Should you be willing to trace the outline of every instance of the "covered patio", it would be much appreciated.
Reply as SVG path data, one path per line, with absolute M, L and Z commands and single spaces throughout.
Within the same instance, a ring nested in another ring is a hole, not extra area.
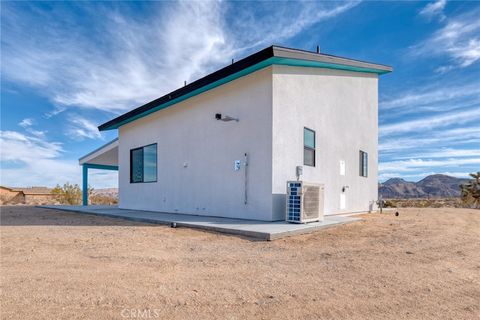
M 89 169 L 112 170 L 118 171 L 118 137 L 84 156 L 79 159 L 79 163 L 82 167 L 82 205 L 87 207 L 88 203 L 88 175 Z

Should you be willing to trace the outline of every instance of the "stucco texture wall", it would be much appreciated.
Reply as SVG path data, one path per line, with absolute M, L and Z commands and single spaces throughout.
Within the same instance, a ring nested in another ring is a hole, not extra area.
M 135 209 L 264 220 L 272 220 L 272 173 L 271 169 L 272 145 L 272 68 L 269 67 L 216 88 L 123 126 L 119 130 L 119 208 Z M 157 182 L 147 183 L 130 183 L 129 163 L 130 149 L 147 145 L 157 142 Z M 244 156 L 246 152 L 249 158 L 247 195 L 248 203 L 244 204 L 245 175 Z M 239 122 L 224 122 L 215 120 L 215 112 L 239 118 Z M 239 171 L 234 170 L 235 160 L 241 160 L 242 165 Z
M 377 198 L 378 91 L 378 78 L 377 74 L 358 73 L 336 70 L 283 66 L 273 66 L 273 145 L 272 149 L 273 161 L 272 177 L 273 211 L 274 219 L 284 219 L 284 214 L 286 181 L 295 179 L 295 166 L 304 166 L 302 180 L 325 184 L 325 214 L 368 211 L 373 208 Z M 304 126 L 316 131 L 316 167 L 311 167 L 303 165 L 303 130 Z M 359 149 L 368 153 L 368 177 L 360 177 L 359 172 Z M 341 209 L 340 200 L 343 186 L 349 186 L 345 190 L 345 208 Z M 340 160 L 345 161 L 345 175 L 340 175 Z

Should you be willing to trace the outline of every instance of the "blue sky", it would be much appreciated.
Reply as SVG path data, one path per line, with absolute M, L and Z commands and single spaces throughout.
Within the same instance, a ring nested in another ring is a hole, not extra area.
M 78 158 L 104 143 L 116 137 L 116 131 L 98 132 L 97 125 L 183 85 L 184 80 L 191 81 L 269 45 L 274 44 L 310 50 L 320 44 L 321 52 L 391 65 L 395 72 L 381 77 L 379 90 L 380 154 L 380 181 L 396 176 L 415 181 L 433 173 L 444 173 L 461 177 L 480 169 L 480 18 L 480 2 L 474 2 L 289 2 L 92 2 L 1 2 L 1 184 L 13 186 L 52 185 L 68 181 L 80 184 L 81 175 Z M 91 184 L 96 188 L 116 186 L 116 172 L 98 172 L 92 175 Z

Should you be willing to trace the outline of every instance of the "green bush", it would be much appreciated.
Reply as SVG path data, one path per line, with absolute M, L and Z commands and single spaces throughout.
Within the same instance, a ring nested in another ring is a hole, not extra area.
M 52 190 L 52 194 L 56 195 L 57 200 L 62 204 L 75 205 L 80 205 L 82 202 L 82 190 L 78 184 L 71 184 L 67 182 L 62 186 L 58 185 Z M 87 188 L 90 195 L 93 190 L 92 188 Z

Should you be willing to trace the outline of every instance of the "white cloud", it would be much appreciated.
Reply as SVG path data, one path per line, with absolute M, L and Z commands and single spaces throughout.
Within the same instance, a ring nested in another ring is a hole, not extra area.
M 384 110 L 402 107 L 402 108 L 417 108 L 421 106 L 435 105 L 438 108 L 439 103 L 445 104 L 447 102 L 459 102 L 466 99 L 476 98 L 480 97 L 480 81 L 474 81 L 474 83 L 466 83 L 454 86 L 447 84 L 436 85 L 436 87 L 425 87 L 407 92 L 402 92 L 397 96 L 380 102 L 380 108 Z
M 450 19 L 447 18 L 445 26 L 438 30 L 429 39 L 410 48 L 411 55 L 419 55 L 428 57 L 435 56 L 449 56 L 453 63 L 453 65 L 443 66 L 436 70 L 444 72 L 456 67 L 467 67 L 480 60 L 480 19 L 478 19 L 480 13 L 480 9 L 474 9 L 467 13 Z
M 26 131 L 38 138 L 45 138 L 46 134 L 47 131 L 37 130 L 31 128 L 27 128 L 29 129 L 26 129 Z
M 61 159 L 65 152 L 64 151 L 61 143 L 48 141 L 37 137 L 24 134 L 14 131 L 0 131 L 0 153 L 1 169 L 0 184 L 8 186 L 17 186 L 21 187 L 32 186 L 47 186 L 52 187 L 57 184 L 62 184 L 66 182 L 81 184 L 81 169 L 76 160 L 69 160 Z M 116 174 L 109 174 L 105 175 L 98 171 L 91 174 L 91 181 L 93 186 L 98 188 L 116 186 L 118 182 Z
M 441 20 L 445 19 L 445 17 L 443 13 L 443 9 L 445 8 L 447 1 L 445 0 L 438 0 L 436 1 L 428 4 L 418 13 L 421 15 L 426 17 L 430 19 L 435 16 L 439 16 Z
M 451 113 L 444 113 L 427 117 L 384 125 L 380 126 L 379 131 L 381 136 L 403 133 L 420 132 L 437 128 L 446 127 L 453 124 L 457 125 L 472 122 L 476 122 L 480 121 L 480 108 L 477 107 L 469 110 Z
M 249 3 L 246 10 L 239 10 L 235 7 L 235 13 L 236 19 L 230 22 L 230 31 L 231 38 L 236 39 L 236 43 L 240 44 L 240 52 L 245 50 L 267 45 L 276 44 L 295 35 L 317 23 L 340 15 L 358 5 L 361 1 L 350 1 L 342 3 L 326 2 L 322 3 L 310 1 L 301 1 L 299 2 L 278 4 L 273 7 L 271 2 L 257 2 L 255 10 L 251 10 Z
M 76 17 L 54 5 L 48 14 L 37 8 L 34 15 L 25 17 L 12 6 L 3 7 L 2 26 L 5 31 L 2 48 L 2 71 L 9 80 L 25 83 L 40 89 L 61 108 L 70 106 L 101 109 L 113 112 L 121 112 L 146 102 L 181 86 L 185 80 L 189 82 L 204 75 L 215 68 L 227 65 L 232 58 L 238 58 L 257 48 L 290 38 L 315 23 L 338 15 L 355 6 L 358 2 L 336 3 L 316 3 L 310 2 L 284 3 L 269 7 L 262 19 L 254 19 L 250 5 L 246 10 L 243 3 L 231 3 L 212 1 L 180 1 L 160 11 L 154 2 L 150 3 L 153 18 L 137 19 L 126 14 L 113 3 L 107 8 L 100 3 L 77 8 L 86 17 L 102 16 L 101 20 L 87 30 L 76 24 Z M 233 21 L 227 26 L 225 20 L 228 13 Z M 32 24 L 42 25 L 42 28 L 31 28 Z
M 467 144 L 480 145 L 480 126 L 475 126 L 471 127 L 438 130 L 433 136 L 430 132 L 425 134 L 418 134 L 411 136 L 390 138 L 380 137 L 379 151 L 384 154 L 391 153 L 397 154 L 400 150 L 403 154 L 410 151 L 413 152 L 418 152 L 418 150 L 423 150 L 428 147 L 438 149 L 438 145 L 454 148 L 460 146 L 458 145 Z
M 433 168 L 437 167 L 441 168 L 454 167 L 458 167 L 463 165 L 480 166 L 480 157 L 475 158 L 468 158 L 464 159 L 452 158 L 448 158 L 437 160 L 425 159 L 419 159 L 399 160 L 383 162 L 379 164 L 379 171 L 383 173 L 392 172 L 397 172 L 395 173 L 414 171 Z
M 25 135 L 15 131 L 0 131 L 0 143 L 2 148 L 0 161 L 13 161 L 28 162 L 34 159 L 52 159 L 58 157 L 63 151 L 61 143 L 55 142 L 48 142 L 39 138 Z
M 476 157 L 480 157 L 480 148 L 472 149 L 461 149 L 447 148 L 444 148 L 425 152 L 422 151 L 415 153 L 415 158 L 423 158 L 421 159 L 427 158 L 431 159 L 440 158 L 453 158 Z M 412 157 L 411 155 L 407 156 L 405 155 L 401 155 L 396 158 L 399 159 L 407 159 Z
M 44 138 L 46 133 L 46 131 L 36 130 L 32 128 L 35 122 L 32 118 L 26 118 L 17 124 L 26 130 L 24 131 L 26 131 L 31 134 L 38 138 Z
M 13 131 L 0 131 L 1 160 L 2 165 L 1 176 L 1 184 L 11 186 L 53 185 L 57 180 L 77 181 L 80 174 L 79 167 L 59 159 L 63 152 L 61 143 L 45 141 L 37 137 L 27 135 Z M 7 164 L 13 164 L 13 167 L 7 166 Z
M 74 115 L 69 119 L 70 125 L 67 131 L 67 136 L 74 140 L 81 141 L 87 139 L 102 139 L 102 136 L 98 129 L 96 124 L 91 121 L 78 115 Z
M 19 124 L 19 126 L 20 126 L 24 128 L 25 128 L 29 127 L 33 125 L 33 119 L 29 118 L 26 118 L 22 120 Z

